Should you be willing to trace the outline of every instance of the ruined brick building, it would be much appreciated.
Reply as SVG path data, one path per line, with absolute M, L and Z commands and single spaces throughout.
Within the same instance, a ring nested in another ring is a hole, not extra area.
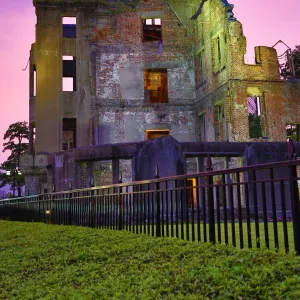
M 142 0 L 138 1 L 120 0 L 33 0 L 37 16 L 36 41 L 32 46 L 30 53 L 30 153 L 22 158 L 22 167 L 26 177 L 26 185 L 30 194 L 42 189 L 49 190 L 53 184 L 59 189 L 86 186 L 90 176 L 95 182 L 102 169 L 97 164 L 97 160 L 129 158 L 121 148 L 161 136 L 170 135 L 180 143 L 215 142 L 286 141 L 286 126 L 293 126 L 299 134 L 300 114 L 300 85 L 296 82 L 289 82 L 280 78 L 276 49 L 266 47 L 255 47 L 256 65 L 245 64 L 246 43 L 241 24 L 233 15 L 233 6 L 225 0 Z M 131 143 L 123 146 L 115 153 L 99 150 L 118 143 Z M 119 170 L 119 162 L 113 160 L 108 169 Z M 94 163 L 90 163 L 89 151 L 97 151 Z M 116 182 L 116 172 L 112 177 L 112 182 Z M 138 175 L 130 179 L 140 179 Z M 104 183 L 99 179 L 97 184 Z

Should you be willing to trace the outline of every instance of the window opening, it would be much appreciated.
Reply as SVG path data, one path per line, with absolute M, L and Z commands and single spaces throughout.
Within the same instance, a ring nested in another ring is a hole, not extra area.
M 165 69 L 161 69 L 157 70 L 145 70 L 144 73 L 144 88 L 146 93 L 146 97 L 149 97 L 149 101 L 152 103 L 167 103 L 168 101 L 168 83 L 167 70 Z
M 63 121 L 63 126 L 62 145 L 62 150 L 65 151 L 70 150 L 74 148 L 76 148 L 76 119 L 74 118 L 64 118 Z
M 218 37 L 217 40 L 217 49 L 218 53 L 217 51 L 218 59 L 219 64 L 221 64 L 221 48 L 220 37 Z
M 62 74 L 63 72 L 62 85 L 62 90 L 65 92 L 76 91 L 76 58 L 71 56 L 63 56 L 63 62 L 62 60 L 63 65 L 63 69 Z
M 220 104 L 215 106 L 215 140 L 218 141 L 222 141 L 224 138 L 224 104 Z
M 37 79 L 36 68 L 34 65 L 33 70 L 33 96 L 36 96 Z
M 200 133 L 200 141 L 206 141 L 206 122 L 205 113 L 203 114 L 199 117 Z
M 152 41 L 161 41 L 162 39 L 162 32 L 161 19 L 159 18 L 152 18 L 150 19 L 146 19 L 142 20 L 143 26 L 143 42 Z
M 287 138 L 289 138 L 293 139 L 294 142 L 300 142 L 300 124 L 290 124 L 286 126 Z
M 156 129 L 154 130 L 146 130 L 146 140 L 150 140 L 164 136 L 169 136 L 170 134 L 170 130 L 168 129 Z
M 262 137 L 261 117 L 261 113 L 260 98 L 256 96 L 252 96 L 254 97 L 247 97 L 248 114 L 249 126 L 249 130 L 250 138 L 257 138 Z
M 62 27 L 63 37 L 68 38 L 76 38 L 76 17 L 63 17 L 62 20 Z

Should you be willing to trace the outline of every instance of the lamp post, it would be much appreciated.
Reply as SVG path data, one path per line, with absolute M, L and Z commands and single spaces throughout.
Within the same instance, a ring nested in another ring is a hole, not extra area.
M 21 175 L 21 172 L 17 169 L 19 168 L 17 168 L 10 170 L 6 171 L 6 175 L 9 176 L 13 176 L 13 197 L 15 197 L 15 193 L 16 181 L 16 175 Z

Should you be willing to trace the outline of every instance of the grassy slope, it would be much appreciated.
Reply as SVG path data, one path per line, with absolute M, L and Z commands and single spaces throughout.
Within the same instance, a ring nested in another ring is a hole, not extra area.
M 60 226 L 41 224 L 0 221 L 0 299 L 33 299 L 37 298 L 54 299 L 171 299 L 175 297 L 182 299 L 300 299 L 300 257 L 269 251 L 239 250 L 221 245 L 215 246 L 204 244 L 191 243 L 174 239 L 161 239 L 129 233 L 104 230 L 94 230 L 89 228 Z

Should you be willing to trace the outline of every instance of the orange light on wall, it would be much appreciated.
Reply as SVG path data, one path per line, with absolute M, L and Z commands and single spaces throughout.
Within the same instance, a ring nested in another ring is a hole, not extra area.
M 168 129 L 157 129 L 153 130 L 146 130 L 146 140 L 150 140 L 161 137 L 162 136 L 169 136 L 170 134 L 170 130 Z
M 196 178 L 191 178 L 187 179 L 187 204 L 190 209 L 192 206 L 192 204 L 195 209 L 197 204 L 196 195 Z

